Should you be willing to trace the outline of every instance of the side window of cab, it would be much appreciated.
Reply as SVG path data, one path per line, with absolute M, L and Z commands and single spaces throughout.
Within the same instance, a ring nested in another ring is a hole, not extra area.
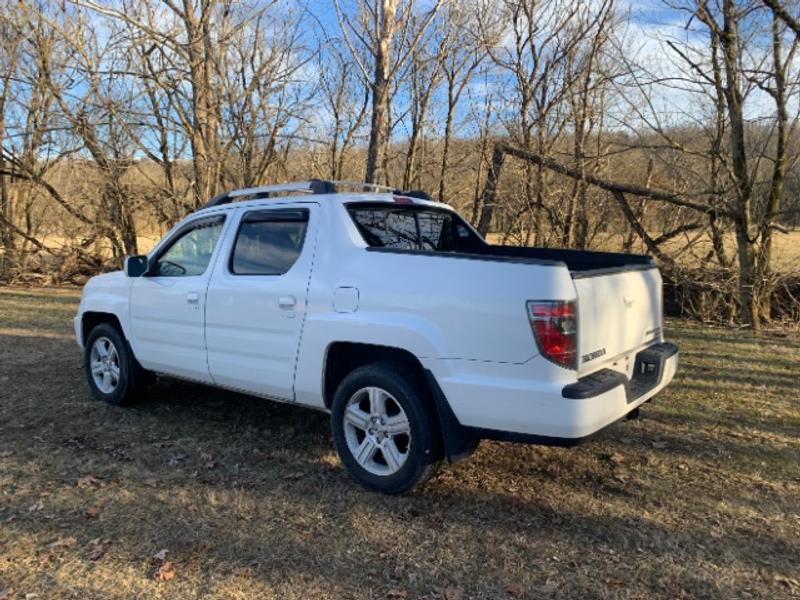
M 223 227 L 225 217 L 220 215 L 199 220 L 191 224 L 183 231 L 163 250 L 159 253 L 150 275 L 160 277 L 185 277 L 202 275 L 206 270 L 209 264 Z
M 235 275 L 247 275 L 280 276 L 288 272 L 297 260 L 302 250 L 308 227 L 309 213 L 308 209 L 272 209 L 260 211 L 252 211 L 245 214 L 242 218 L 231 255 L 229 266 L 230 272 Z

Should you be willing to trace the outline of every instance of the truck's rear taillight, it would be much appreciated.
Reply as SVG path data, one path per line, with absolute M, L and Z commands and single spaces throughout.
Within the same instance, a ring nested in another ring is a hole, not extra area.
M 537 344 L 542 354 L 551 361 L 565 368 L 577 369 L 577 310 L 576 301 L 543 301 L 533 300 L 527 302 L 528 315 Z

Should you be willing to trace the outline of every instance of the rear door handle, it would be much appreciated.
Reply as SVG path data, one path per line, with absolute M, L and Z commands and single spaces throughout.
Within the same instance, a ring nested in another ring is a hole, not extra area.
M 295 307 L 297 302 L 295 297 L 290 295 L 286 295 L 288 296 L 283 296 L 279 297 L 278 302 L 279 307 L 283 309 L 291 309 Z
M 186 299 L 189 304 L 197 304 L 199 301 L 199 294 L 196 292 L 191 292 L 187 293 Z

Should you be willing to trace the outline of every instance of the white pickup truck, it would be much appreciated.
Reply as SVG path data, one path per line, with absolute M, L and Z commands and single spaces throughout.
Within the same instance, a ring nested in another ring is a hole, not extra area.
M 178 224 L 146 255 L 126 258 L 125 271 L 94 276 L 85 286 L 74 325 L 78 342 L 84 350 L 87 380 L 96 397 L 117 406 L 132 400 L 158 373 L 330 412 L 334 443 L 347 470 L 360 484 L 387 493 L 404 493 L 424 481 L 443 459 L 453 461 L 469 455 L 482 438 L 570 446 L 633 413 L 672 380 L 678 364 L 677 346 L 662 339 L 661 275 L 650 257 L 632 255 L 489 245 L 451 207 L 408 193 L 358 184 L 358 192 L 343 192 L 343 182 L 313 181 L 238 190 L 220 195 Z

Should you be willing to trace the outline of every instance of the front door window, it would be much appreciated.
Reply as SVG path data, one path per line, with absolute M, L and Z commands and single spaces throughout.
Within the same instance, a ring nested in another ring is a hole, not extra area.
M 181 235 L 162 252 L 157 259 L 153 275 L 161 277 L 182 277 L 202 275 L 206 271 L 223 226 L 224 217 L 220 216 L 203 220 Z

